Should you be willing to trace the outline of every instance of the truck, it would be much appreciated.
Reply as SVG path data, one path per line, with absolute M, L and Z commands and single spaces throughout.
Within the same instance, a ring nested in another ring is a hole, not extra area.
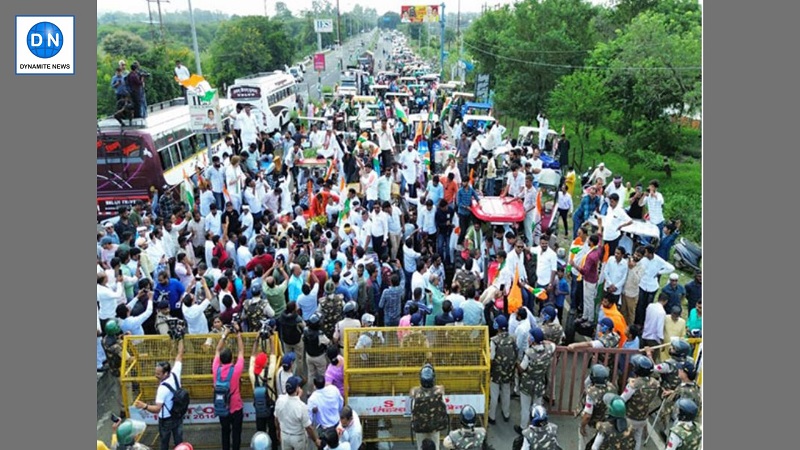
M 366 51 L 360 55 L 357 59 L 358 64 L 361 69 L 365 71 L 370 75 L 373 75 L 374 69 L 374 55 L 371 51 Z

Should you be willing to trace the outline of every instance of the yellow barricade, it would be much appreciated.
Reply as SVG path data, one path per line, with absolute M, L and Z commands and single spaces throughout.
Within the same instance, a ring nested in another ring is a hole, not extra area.
M 485 427 L 488 417 L 490 360 L 488 327 L 406 327 L 360 328 L 346 329 L 344 333 L 344 352 L 345 400 L 361 418 L 364 434 L 364 442 L 395 441 L 411 441 L 408 395 L 412 387 L 419 386 L 419 372 L 425 363 L 433 364 L 436 375 L 436 384 L 445 386 L 445 398 L 453 429 L 458 427 L 458 416 L 462 407 L 468 404 L 475 408 Z

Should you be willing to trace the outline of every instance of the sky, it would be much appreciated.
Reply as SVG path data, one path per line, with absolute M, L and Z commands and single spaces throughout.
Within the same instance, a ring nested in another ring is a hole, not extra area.
M 191 0 L 193 9 L 199 9 L 213 11 L 222 11 L 229 14 L 246 15 L 263 15 L 265 0 L 238 0 L 230 1 L 210 0 Z M 360 3 L 364 7 L 375 7 L 380 15 L 388 11 L 394 11 L 399 13 L 401 5 L 415 5 L 442 4 L 440 0 L 382 0 L 378 1 L 356 0 L 340 0 L 340 11 L 345 12 L 351 10 L 353 6 Z M 113 11 L 118 11 L 130 13 L 148 13 L 147 0 L 98 0 L 97 7 L 99 13 Z M 485 3 L 491 5 L 515 3 L 515 0 L 460 0 L 460 7 L 462 12 L 480 12 L 481 6 Z M 161 4 L 162 12 L 179 11 L 187 10 L 189 0 L 164 0 Z M 294 13 L 311 9 L 312 0 L 283 0 Z M 448 0 L 444 2 L 446 12 L 453 12 L 457 11 L 459 1 L 455 0 Z M 266 0 L 268 15 L 274 15 L 276 0 Z M 157 4 L 152 0 L 151 8 L 155 14 L 157 10 Z M 590 0 L 594 3 L 603 3 L 603 0 Z M 336 0 L 330 0 L 334 7 Z

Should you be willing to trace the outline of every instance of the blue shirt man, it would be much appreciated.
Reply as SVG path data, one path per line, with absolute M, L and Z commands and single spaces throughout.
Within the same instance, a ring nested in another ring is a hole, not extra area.
M 158 282 L 154 288 L 154 299 L 167 299 L 169 303 L 171 311 L 180 311 L 180 300 L 185 292 L 185 289 L 180 281 L 174 278 L 168 278 L 168 275 L 164 271 L 158 275 Z
M 439 201 L 443 198 L 444 194 L 444 190 L 443 185 L 439 181 L 439 177 L 434 176 L 432 180 L 428 182 L 426 189 L 427 194 L 427 198 L 431 200 L 435 206 L 438 206 Z
M 118 100 L 125 96 L 129 92 L 121 68 L 117 68 L 115 74 L 112 78 L 110 84 L 114 90 L 116 95 L 116 99 Z
M 669 296 L 669 300 L 665 308 L 667 311 L 671 311 L 674 306 L 682 307 L 682 300 L 686 295 L 686 289 L 678 283 L 679 278 L 677 273 L 672 273 L 670 276 L 670 280 L 668 284 L 662 288 L 662 292 L 667 294 Z

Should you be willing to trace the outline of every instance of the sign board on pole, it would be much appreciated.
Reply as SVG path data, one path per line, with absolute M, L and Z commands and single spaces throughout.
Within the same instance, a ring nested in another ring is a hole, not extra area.
M 314 31 L 317 33 L 333 33 L 333 19 L 314 19 Z
M 422 5 L 420 6 L 401 6 L 401 23 L 434 23 L 440 21 L 439 5 Z
M 325 54 L 323 53 L 318 53 L 314 55 L 314 70 L 317 71 L 325 71 Z
M 490 74 L 478 74 L 476 81 L 476 93 L 475 91 L 476 98 L 483 99 L 485 100 L 489 94 L 489 84 Z
M 220 133 L 222 129 L 219 107 L 219 97 L 216 89 L 213 89 L 201 95 L 188 91 L 190 119 L 190 126 L 193 131 L 199 133 Z

